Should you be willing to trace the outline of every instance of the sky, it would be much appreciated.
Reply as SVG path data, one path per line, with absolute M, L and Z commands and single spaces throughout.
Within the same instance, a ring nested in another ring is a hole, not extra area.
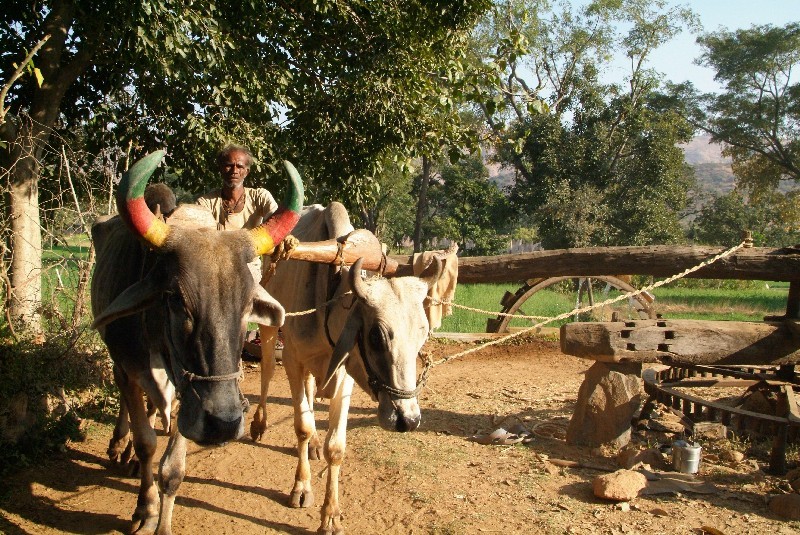
M 717 31 L 722 28 L 733 30 L 757 25 L 770 24 L 777 26 L 782 26 L 790 22 L 800 22 L 800 0 L 668 0 L 668 4 L 676 6 L 680 5 L 690 7 L 698 16 L 705 32 Z M 651 67 L 665 74 L 665 78 L 674 82 L 691 81 L 700 92 L 717 92 L 720 86 L 713 80 L 714 70 L 694 65 L 692 61 L 701 55 L 701 49 L 695 42 L 696 36 L 685 32 L 653 53 Z M 624 69 L 619 67 L 620 76 L 624 76 Z M 608 74 L 613 77 L 614 72 Z

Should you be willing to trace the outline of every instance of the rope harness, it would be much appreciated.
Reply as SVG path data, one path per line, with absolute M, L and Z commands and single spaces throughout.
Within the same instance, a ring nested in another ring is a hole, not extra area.
M 427 380 L 431 365 L 431 360 L 428 353 L 420 351 L 418 355 L 424 364 L 424 369 L 418 380 L 414 390 L 408 390 L 396 388 L 388 384 L 382 380 L 369 363 L 363 343 L 363 333 L 360 332 L 358 336 L 357 341 L 361 358 L 368 376 L 368 383 L 373 395 L 377 398 L 380 391 L 386 392 L 393 399 L 409 399 L 416 398 L 422 390 Z

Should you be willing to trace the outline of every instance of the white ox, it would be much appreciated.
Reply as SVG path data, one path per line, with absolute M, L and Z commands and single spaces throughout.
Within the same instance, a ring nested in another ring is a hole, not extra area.
M 319 458 L 319 443 L 316 434 L 313 404 L 315 395 L 330 399 L 329 428 L 323 450 L 329 469 L 319 533 L 344 534 L 338 494 L 338 480 L 346 444 L 346 427 L 351 393 L 355 382 L 378 402 L 378 419 L 384 429 L 403 432 L 416 430 L 420 423 L 420 411 L 417 399 L 417 357 L 429 333 L 429 326 L 423 306 L 426 295 L 441 273 L 441 262 L 436 260 L 434 274 L 423 277 L 373 278 L 364 280 L 360 274 L 361 259 L 348 269 L 290 260 L 281 263 L 264 288 L 289 311 L 317 310 L 312 314 L 288 317 L 282 330 L 284 339 L 283 362 L 290 384 L 294 413 L 294 424 L 298 442 L 298 463 L 289 501 L 291 507 L 310 507 L 314 503 L 309 456 Z M 302 243 L 343 237 L 353 231 L 347 212 L 341 204 L 333 203 L 326 208 L 316 205 L 305 208 L 293 233 Z M 274 339 L 278 328 L 261 326 L 262 352 L 262 392 L 251 430 L 253 439 L 259 439 L 266 428 L 266 399 L 269 385 L 274 373 Z

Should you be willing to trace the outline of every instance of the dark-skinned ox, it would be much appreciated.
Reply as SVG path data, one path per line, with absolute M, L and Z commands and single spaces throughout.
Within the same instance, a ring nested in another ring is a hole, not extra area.
M 124 175 L 116 196 L 119 216 L 96 223 L 91 230 L 98 256 L 92 283 L 93 326 L 99 330 L 114 363 L 114 376 L 130 418 L 134 450 L 141 464 L 141 479 L 131 532 L 169 534 L 175 497 L 184 476 L 187 439 L 203 445 L 220 444 L 240 437 L 244 429 L 244 398 L 239 388 L 241 352 L 247 321 L 278 327 L 283 324 L 285 314 L 282 306 L 254 281 L 247 266 L 256 256 L 269 253 L 292 230 L 298 219 L 303 197 L 302 181 L 293 166 L 285 161 L 290 184 L 283 205 L 263 225 L 251 230 L 225 231 L 171 227 L 154 215 L 146 205 L 143 194 L 149 178 L 165 155 L 158 150 L 139 161 Z M 156 435 L 146 415 L 143 394 L 164 414 L 168 414 L 174 393 L 180 398 L 180 410 L 160 466 L 159 493 L 154 481 L 152 465 L 156 447 Z

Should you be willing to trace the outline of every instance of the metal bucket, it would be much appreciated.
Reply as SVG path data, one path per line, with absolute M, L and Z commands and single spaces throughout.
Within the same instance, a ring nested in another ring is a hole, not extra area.
M 700 444 L 689 444 L 684 441 L 675 441 L 672 446 L 673 469 L 679 472 L 689 474 L 693 474 L 698 473 L 702 450 Z

